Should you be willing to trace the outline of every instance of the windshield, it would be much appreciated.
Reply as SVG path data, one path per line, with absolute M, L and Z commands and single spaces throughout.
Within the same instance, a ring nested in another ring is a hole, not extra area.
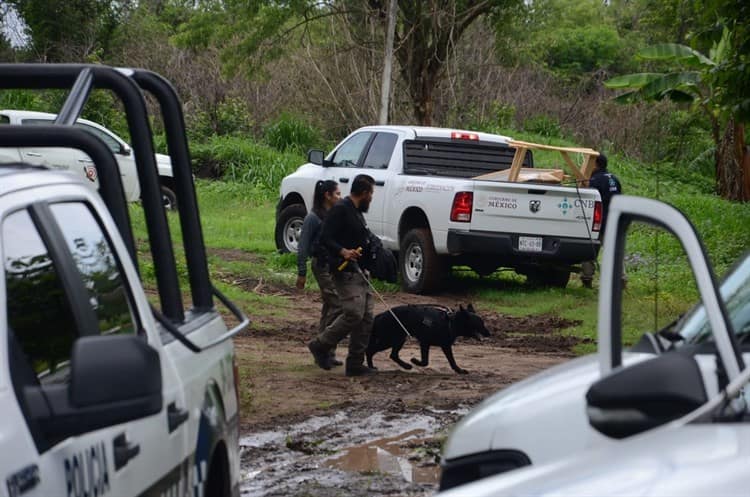
M 725 278 L 720 287 L 721 296 L 724 301 L 733 329 L 738 338 L 750 334 L 750 252 L 738 262 L 730 273 Z M 679 332 L 684 338 L 687 343 L 697 344 L 712 339 L 712 333 L 703 305 L 698 305 L 691 310 L 682 321 L 684 325 L 680 327 Z

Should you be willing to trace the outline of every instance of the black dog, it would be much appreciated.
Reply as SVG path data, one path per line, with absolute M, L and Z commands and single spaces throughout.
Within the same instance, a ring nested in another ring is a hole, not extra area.
M 473 307 L 470 303 L 466 308 L 459 306 L 459 310 L 455 312 L 446 307 L 431 305 L 406 305 L 393 308 L 393 312 L 413 337 L 419 341 L 421 353 L 421 360 L 411 359 L 412 364 L 423 367 L 428 365 L 429 349 L 431 345 L 441 347 L 453 370 L 461 375 L 469 372 L 457 366 L 453 356 L 452 347 L 457 337 L 462 336 L 478 339 L 490 335 L 482 320 L 475 312 Z M 390 358 L 405 369 L 412 369 L 411 365 L 400 359 L 398 355 L 408 336 L 390 313 L 387 311 L 375 316 L 371 335 L 366 353 L 368 367 L 373 368 L 372 358 L 375 353 L 391 348 Z

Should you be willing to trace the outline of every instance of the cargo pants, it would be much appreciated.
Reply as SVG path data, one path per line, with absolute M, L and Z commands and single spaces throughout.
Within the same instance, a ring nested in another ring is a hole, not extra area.
M 368 345 L 373 323 L 373 307 L 374 303 L 372 293 L 367 282 L 359 272 L 348 271 L 334 273 L 333 279 L 341 308 L 341 312 L 323 331 L 317 338 L 326 347 L 332 348 L 348 335 L 349 339 L 349 348 L 346 362 L 348 367 L 360 365 L 364 363 L 365 352 Z
M 334 280 L 328 269 L 328 264 L 319 265 L 318 259 L 313 256 L 311 265 L 312 271 L 321 292 L 321 297 L 323 302 L 318 330 L 319 337 L 323 332 L 342 312 L 340 303 Z M 335 352 L 336 345 L 332 345 Z

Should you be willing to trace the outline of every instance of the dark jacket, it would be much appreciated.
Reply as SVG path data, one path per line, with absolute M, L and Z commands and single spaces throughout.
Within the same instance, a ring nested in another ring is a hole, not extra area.
M 338 271 L 338 267 L 344 260 L 340 254 L 341 249 L 356 249 L 361 246 L 366 257 L 369 244 L 369 234 L 364 217 L 349 197 L 345 197 L 334 205 L 328 212 L 324 221 L 320 238 L 320 244 L 328 250 L 328 260 L 332 274 Z M 356 271 L 352 264 L 348 264 L 343 271 Z
M 620 182 L 616 176 L 606 170 L 598 170 L 592 174 L 589 180 L 589 186 L 598 190 L 600 194 L 602 202 L 602 233 L 606 225 L 607 214 L 612 196 L 622 193 Z
M 319 266 L 324 264 L 327 259 L 327 254 L 325 250 L 321 250 L 319 246 L 319 242 L 323 220 L 320 215 L 312 210 L 304 219 L 298 247 L 297 259 L 298 273 L 299 276 L 306 276 L 307 270 L 307 266 L 306 262 L 308 258 L 317 257 Z

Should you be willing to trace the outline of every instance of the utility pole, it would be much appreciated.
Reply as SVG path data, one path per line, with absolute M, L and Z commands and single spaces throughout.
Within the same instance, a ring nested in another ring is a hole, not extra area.
M 381 91 L 381 104 L 379 118 L 379 124 L 383 125 L 388 123 L 388 116 L 391 80 L 393 56 L 393 50 L 397 9 L 398 4 L 398 0 L 390 0 L 389 3 L 386 40 L 384 65 L 382 78 Z

